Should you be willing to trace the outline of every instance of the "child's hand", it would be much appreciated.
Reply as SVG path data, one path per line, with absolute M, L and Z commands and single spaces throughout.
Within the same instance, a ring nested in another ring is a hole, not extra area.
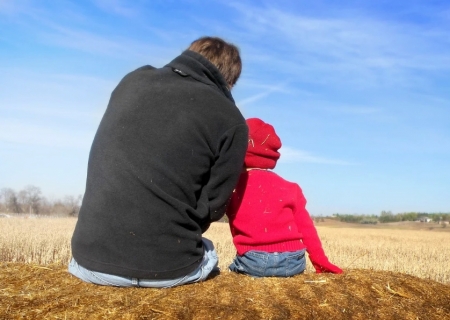
M 327 258 L 326 257 L 323 259 L 319 259 L 319 261 L 311 259 L 311 261 L 315 269 L 316 269 L 316 273 L 329 273 L 340 274 L 344 271 L 337 266 L 329 262 Z

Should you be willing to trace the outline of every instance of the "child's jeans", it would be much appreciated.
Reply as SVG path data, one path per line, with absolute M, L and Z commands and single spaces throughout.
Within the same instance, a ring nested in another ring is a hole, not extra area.
M 260 251 L 252 251 L 254 250 L 246 252 L 243 256 L 236 255 L 232 263 L 228 268 L 232 271 L 249 275 L 255 277 L 289 277 L 303 272 L 306 267 L 305 250 L 301 250 L 293 252 L 277 252 L 271 253 Z
M 186 276 L 175 279 L 160 280 L 146 279 L 140 279 L 136 278 L 119 276 L 88 270 L 80 265 L 72 258 L 69 265 L 68 271 L 73 275 L 86 282 L 100 285 L 124 287 L 140 287 L 163 288 L 173 287 L 185 284 L 197 282 L 205 280 L 212 271 L 218 272 L 218 258 L 212 242 L 206 238 L 202 238 L 204 249 L 204 255 L 202 263 L 192 272 Z

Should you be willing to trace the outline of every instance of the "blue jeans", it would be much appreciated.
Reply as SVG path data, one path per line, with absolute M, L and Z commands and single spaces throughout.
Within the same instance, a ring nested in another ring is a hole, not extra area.
M 187 275 L 176 279 L 160 280 L 143 279 L 113 275 L 89 270 L 83 267 L 76 262 L 73 257 L 69 264 L 68 271 L 73 275 L 86 282 L 100 285 L 124 287 L 139 287 L 164 288 L 173 287 L 185 284 L 203 281 L 207 278 L 212 271 L 217 272 L 219 271 L 218 264 L 218 258 L 212 242 L 208 239 L 202 238 L 204 249 L 204 254 L 202 262 L 194 271 Z
M 260 251 L 252 251 L 254 250 L 246 252 L 243 256 L 236 255 L 232 263 L 228 268 L 232 271 L 249 275 L 255 277 L 289 277 L 304 272 L 306 267 L 305 250 L 301 250 L 293 252 L 277 252 L 271 253 Z

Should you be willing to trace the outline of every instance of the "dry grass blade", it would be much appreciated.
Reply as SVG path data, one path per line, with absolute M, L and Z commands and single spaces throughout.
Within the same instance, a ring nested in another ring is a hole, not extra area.
M 374 285 L 373 285 L 370 287 L 375 290 L 380 296 L 383 296 L 383 292 L 378 286 Z
M 347 269 L 353 266 L 353 263 L 359 259 L 360 259 L 365 256 L 370 252 L 368 251 L 367 251 L 362 254 L 353 259 L 351 262 L 346 265 L 344 269 Z
M 326 304 L 327 300 L 326 298 L 323 303 L 319 304 L 319 307 L 323 307 L 328 306 L 327 302 Z
M 405 294 L 395 291 L 390 287 L 389 282 L 386 287 L 386 288 L 391 294 L 406 298 L 411 298 L 411 297 Z
M 324 279 L 320 279 L 322 280 L 305 280 L 304 283 L 324 283 L 328 282 Z
M 33 268 L 37 268 L 41 269 L 52 270 L 51 268 L 43 266 L 33 265 L 32 266 Z

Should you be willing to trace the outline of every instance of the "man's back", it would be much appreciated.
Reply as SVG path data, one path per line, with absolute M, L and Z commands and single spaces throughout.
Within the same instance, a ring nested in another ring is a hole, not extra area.
M 113 92 L 107 109 L 95 137 L 90 153 L 86 191 L 72 243 L 73 257 L 83 266 L 96 271 L 132 277 L 154 279 L 174 278 L 188 273 L 197 267 L 204 255 L 200 236 L 212 220 L 222 217 L 227 199 L 237 180 L 237 174 L 223 174 L 227 172 L 239 172 L 247 142 L 247 127 L 230 94 L 224 90 L 223 80 L 209 62 L 198 54 L 188 50 L 164 68 L 143 67 L 127 75 Z M 233 142 L 233 149 L 228 149 Z

